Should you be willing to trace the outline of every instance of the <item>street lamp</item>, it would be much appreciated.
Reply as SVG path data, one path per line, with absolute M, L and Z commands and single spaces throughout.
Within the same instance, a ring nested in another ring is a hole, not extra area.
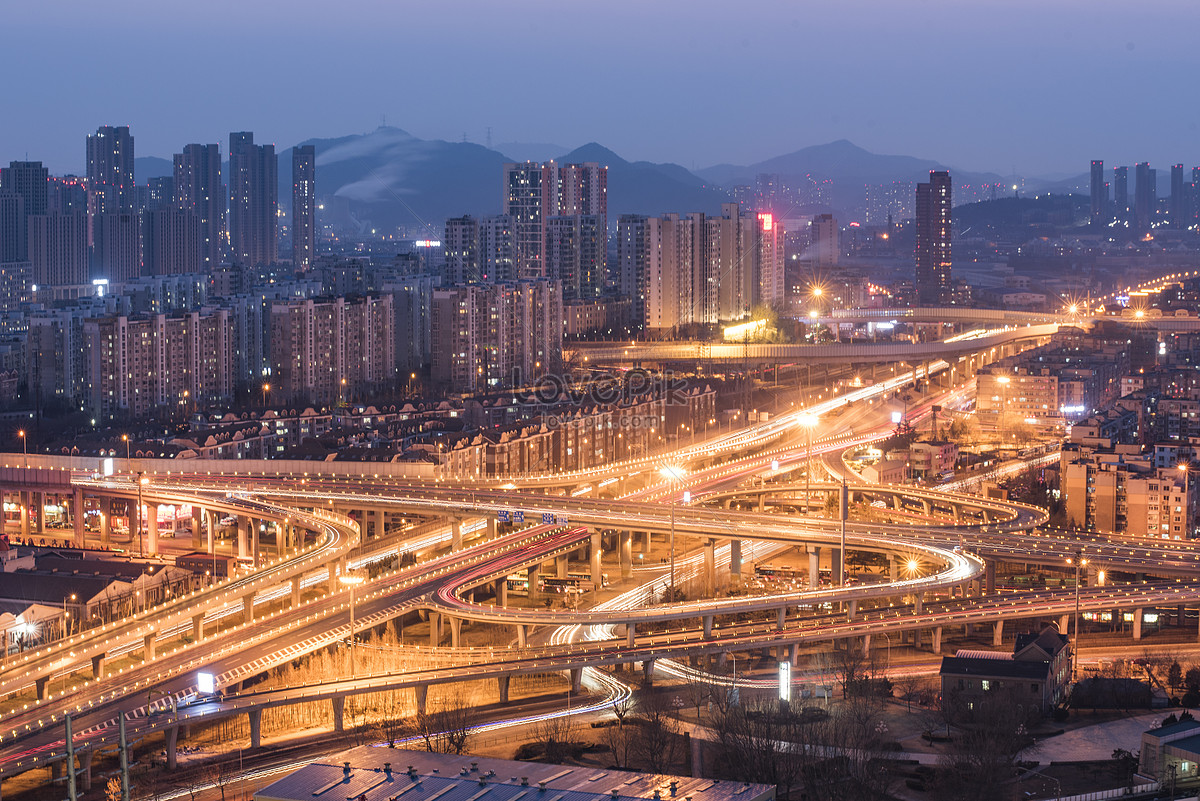
M 23 457 L 24 466 L 28 468 L 27 455 L 27 437 L 26 432 L 23 428 L 18 431 L 18 436 L 22 442 L 24 459 Z
M 675 466 L 664 466 L 659 472 L 670 480 L 670 514 L 669 553 L 670 567 L 669 582 L 671 603 L 675 602 L 675 553 L 674 546 L 675 524 L 675 497 L 676 483 L 681 480 L 684 474 L 682 468 Z
M 138 472 L 138 476 L 137 489 L 138 495 L 136 515 L 137 523 L 137 532 L 139 548 L 139 555 L 144 555 L 143 540 L 142 531 L 143 533 L 143 502 L 142 487 L 150 482 L 143 472 Z M 153 523 L 157 527 L 157 518 Z
M 339 576 L 339 582 L 350 587 L 350 634 L 351 678 L 355 677 L 355 656 L 354 652 L 355 638 L 355 599 L 354 590 L 357 585 L 363 583 L 364 579 L 361 575 L 347 573 Z
M 1185 539 L 1191 536 L 1192 530 L 1192 526 L 1190 521 L 1192 505 L 1190 501 L 1189 491 L 1190 487 L 1189 478 L 1190 464 L 1186 462 L 1182 462 L 1177 465 L 1178 470 L 1182 473 L 1184 481 L 1183 503 Z
M 819 421 L 818 416 L 810 413 L 805 413 L 799 417 L 799 424 L 805 428 L 806 432 L 806 458 L 807 462 L 806 471 L 805 513 L 806 517 L 810 513 L 811 493 L 811 482 L 813 466 L 812 457 L 812 430 Z
M 264 409 L 267 405 L 267 396 L 271 389 L 271 385 L 265 381 L 262 386 L 263 399 L 263 403 Z
M 1072 679 L 1076 678 L 1077 674 L 1079 644 L 1080 634 L 1080 594 L 1081 568 L 1089 562 L 1083 558 L 1081 549 L 1077 549 L 1073 559 L 1068 559 L 1068 564 L 1074 563 L 1075 569 L 1075 601 L 1074 624 L 1074 640 L 1072 652 Z
M 127 462 L 130 461 L 130 437 L 127 433 L 122 435 L 122 439 L 126 446 L 127 456 Z
M 810 335 L 813 340 L 813 344 L 818 344 L 819 326 L 818 324 L 819 312 L 816 308 L 809 311 L 808 315 L 810 322 Z
M 999 435 L 1000 422 L 1001 416 L 1004 412 L 1007 406 L 1008 400 L 1008 386 L 1011 380 L 1008 375 L 999 375 L 996 381 L 1002 386 L 1001 404 L 997 411 L 997 432 Z

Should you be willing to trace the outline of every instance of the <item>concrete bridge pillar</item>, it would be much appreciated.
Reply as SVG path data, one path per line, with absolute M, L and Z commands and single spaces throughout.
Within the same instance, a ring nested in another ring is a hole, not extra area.
M 344 732 L 344 719 L 345 695 L 335 695 L 330 699 L 332 707 L 334 728 L 335 732 Z
M 643 669 L 643 676 L 644 684 L 648 686 L 653 683 L 653 672 L 656 659 L 648 659 L 643 661 L 642 665 Z
M 568 575 L 568 558 L 565 554 L 555 557 L 556 577 L 560 579 L 566 579 Z
M 741 540 L 737 539 L 730 540 L 730 575 L 731 585 L 735 587 L 739 586 L 741 582 L 742 564 L 742 559 Z
M 621 577 L 624 579 L 632 577 L 632 533 L 629 531 L 621 531 L 619 535 L 620 542 L 619 546 L 620 556 Z
M 899 564 L 894 555 L 888 555 L 889 582 L 896 583 L 899 579 Z
M 147 633 L 143 638 L 143 645 L 144 661 L 150 661 L 156 658 L 156 632 Z
M 92 766 L 94 754 L 92 750 L 77 752 L 79 761 L 80 775 L 80 788 L 86 792 L 92 790 Z
M 989 560 L 985 562 L 985 594 L 992 595 L 996 593 L 996 565 L 995 561 Z
M 1136 642 L 1142 639 L 1143 608 L 1135 608 L 1133 616 L 1133 638 Z
M 809 564 L 809 584 L 810 588 L 815 589 L 819 586 L 819 575 L 820 547 L 811 545 L 807 545 Z
M 507 704 L 509 701 L 510 686 L 511 676 L 499 676 L 497 678 L 499 701 L 502 704 Z
M 582 691 L 582 668 L 574 668 L 569 671 L 571 686 L 571 691 L 577 694 Z
M 386 536 L 386 509 L 380 508 L 375 511 L 375 538 L 382 538 Z
M 251 540 L 251 556 L 254 567 L 257 568 L 260 564 L 260 541 L 261 531 L 263 527 L 263 521 L 252 518 L 249 520 Z
M 192 549 L 198 551 L 202 547 L 201 536 L 203 509 L 197 505 L 193 505 L 191 509 L 191 545 Z
M 290 581 L 291 587 L 291 604 L 292 608 L 299 606 L 301 599 L 301 577 L 298 575 L 292 577 Z
M 924 593 L 918 593 L 914 595 L 914 608 L 915 614 L 920 615 L 924 613 Z
M 536 564 L 527 568 L 528 596 L 531 601 L 538 599 L 541 594 L 539 585 L 540 583 L 540 576 L 541 564 Z
M 105 654 L 99 654 L 91 657 L 92 673 L 93 679 L 99 679 L 103 677 L 103 671 L 105 658 Z
M 1003 640 L 1004 621 L 1001 619 L 994 622 L 993 637 L 993 647 L 1001 647 Z
M 712 637 L 713 615 L 706 615 L 702 617 L 703 635 L 705 639 L 709 639 Z
M 924 515 L 928 516 L 931 512 L 931 504 L 929 500 L 925 499 L 920 499 L 921 507 Z
M 635 647 L 636 629 L 636 624 L 631 621 L 626 624 L 626 635 L 627 647 L 631 648 Z
M 159 551 L 159 504 L 146 502 L 146 508 L 147 554 L 152 555 L 158 555 Z
M 842 553 L 840 548 L 830 548 L 830 561 L 831 577 L 834 586 L 842 586 L 844 583 L 844 575 L 837 575 L 839 568 L 844 568 L 844 564 L 842 561 Z
M 870 657 L 872 641 L 872 635 L 868 634 L 864 634 L 862 641 L 862 653 L 865 659 Z
M 933 632 L 933 638 L 932 649 L 935 654 L 941 653 L 942 647 L 942 627 L 938 626 L 932 630 Z
M 461 618 L 451 617 L 449 619 L 451 631 L 451 644 L 453 648 L 457 648 L 461 647 L 461 630 L 463 621 Z
M 192 637 L 194 642 L 200 642 L 203 638 L 203 631 L 204 613 L 198 613 L 191 616 L 192 624 Z
M 716 581 L 715 560 L 715 539 L 710 538 L 705 541 L 704 548 L 704 569 L 706 594 L 710 596 L 715 592 Z
M 113 499 L 110 497 L 102 497 L 99 504 L 100 508 L 100 537 L 102 546 L 106 546 L 110 544 L 111 540 L 111 519 L 113 511 Z
M 594 532 L 590 534 L 589 543 L 589 556 L 590 578 L 596 589 L 599 590 L 602 583 L 602 572 L 601 568 L 602 552 L 602 547 L 601 536 L 599 532 Z
M 46 700 L 48 696 L 48 687 L 49 681 L 48 677 L 35 678 L 35 688 L 37 698 L 42 701 Z
M 498 534 L 498 522 L 497 517 L 493 515 L 489 515 L 486 519 L 487 526 L 486 527 L 486 537 L 490 540 L 495 538 Z
M 243 609 L 243 623 L 249 623 L 253 621 L 253 608 L 255 593 L 252 592 L 242 597 Z
M 428 685 L 419 685 L 414 687 L 415 699 L 415 704 L 419 714 L 425 714 L 427 709 Z
M 1063 634 L 1067 634 L 1069 630 L 1070 615 L 1064 614 L 1060 616 L 1058 627 L 1059 632 Z
M 507 597 L 508 581 L 507 577 L 502 577 L 495 580 L 494 585 L 494 593 L 496 600 L 497 607 L 503 607 L 507 606 Z
M 250 735 L 250 748 L 255 749 L 261 747 L 261 733 L 262 709 L 253 709 L 248 712 Z
M 949 507 L 951 508 L 953 522 L 957 525 L 961 523 L 962 515 L 962 504 L 953 504 Z
M 776 630 L 783 630 L 785 626 L 787 607 L 779 607 L 776 611 Z
M 798 664 L 799 658 L 799 643 L 793 643 L 789 645 L 789 660 L 794 667 Z
M 456 552 L 462 550 L 463 544 L 462 521 L 460 518 L 451 518 L 451 551 Z
M 27 491 L 19 491 L 20 523 L 20 530 L 22 538 L 27 538 L 31 535 L 30 518 L 31 493 Z
M 85 518 L 83 489 L 75 488 L 72 493 L 72 518 L 73 542 L 75 546 L 82 548 L 85 544 L 85 531 L 84 526 Z M 43 519 L 44 515 L 42 511 L 45 507 L 39 507 L 39 520 Z
M 216 533 L 216 529 L 218 521 L 218 513 L 214 510 L 208 510 L 206 514 L 207 531 L 206 540 L 206 550 L 209 555 L 215 554 Z
M 338 586 L 337 577 L 337 565 L 331 562 L 327 566 L 328 579 L 327 580 L 328 583 L 327 594 L 332 594 L 337 591 Z M 239 542 L 240 540 L 240 529 L 239 531 Z
M 766 504 L 766 491 L 764 490 L 758 493 L 757 498 L 757 511 L 761 513 L 765 512 Z M 806 506 L 807 508 L 807 501 Z
M 429 645 L 434 648 L 440 644 L 442 636 L 442 617 L 441 613 L 430 611 L 429 615 L 430 633 L 429 631 L 430 640 Z
M 237 553 L 239 559 L 245 559 L 250 556 L 248 540 L 249 534 L 249 520 L 244 516 L 240 515 L 236 517 L 237 539 Z
M 853 620 L 857 614 L 858 600 L 851 600 L 847 602 L 846 607 L 847 615 L 848 619 Z
M 528 627 L 524 624 L 517 624 L 515 625 L 518 642 L 518 647 L 523 648 L 527 647 Z

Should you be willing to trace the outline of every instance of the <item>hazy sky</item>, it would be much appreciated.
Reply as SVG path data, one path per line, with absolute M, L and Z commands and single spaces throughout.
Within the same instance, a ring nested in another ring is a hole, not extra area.
M 85 135 L 101 124 L 130 124 L 138 155 L 169 156 L 187 142 L 220 142 L 225 152 L 229 130 L 250 130 L 283 148 L 305 139 L 365 132 L 386 121 L 423 138 L 484 140 L 491 125 L 493 142 L 550 142 L 572 147 L 595 139 L 626 158 L 675 162 L 691 167 L 755 161 L 844 137 L 874 152 L 934 158 L 957 168 L 1023 173 L 1084 172 L 1091 157 L 1109 164 L 1200 165 L 1200 49 L 1196 45 L 1200 6 L 1195 0 L 944 0 L 781 2 L 666 0 L 479 2 L 475 0 L 204 0 L 57 0 L 5 3 L 0 66 L 0 160 L 39 158 L 56 171 L 82 171 Z

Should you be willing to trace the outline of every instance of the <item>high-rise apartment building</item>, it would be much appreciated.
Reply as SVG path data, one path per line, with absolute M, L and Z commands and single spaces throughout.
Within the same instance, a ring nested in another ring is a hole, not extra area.
M 356 298 L 313 299 L 273 302 L 270 309 L 270 345 L 273 389 L 288 400 L 328 404 L 344 402 L 365 391 L 379 391 L 395 381 L 395 353 L 393 296 L 385 294 Z
M 86 179 L 75 176 L 54 176 L 49 179 L 47 199 L 47 213 L 77 214 L 86 216 L 88 203 L 87 198 Z
M 130 212 L 96 214 L 92 220 L 94 242 L 92 250 L 91 275 L 93 279 L 106 279 L 111 283 L 120 283 L 139 277 L 142 273 L 142 232 L 140 215 Z
M 619 216 L 617 224 L 617 271 L 618 293 L 631 301 L 631 318 L 640 325 L 644 324 L 646 304 L 646 286 L 647 280 L 646 269 L 649 259 L 647 231 L 649 218 L 642 215 L 627 214 Z
M 147 201 L 143 212 L 150 212 L 175 207 L 175 182 L 173 176 L 158 176 L 150 179 L 147 186 Z
M 11 192 L 22 196 L 25 215 L 47 214 L 48 204 L 49 178 L 48 170 L 39 161 L 11 161 L 8 167 L 0 167 L 0 192 Z
M 1093 228 L 1106 224 L 1105 215 L 1107 203 L 1107 185 L 1105 181 L 1103 160 L 1092 160 L 1090 178 L 1090 222 Z
M 232 397 L 234 377 L 231 327 L 227 310 L 169 315 L 159 314 L 140 319 L 118 316 L 86 320 L 83 324 L 87 402 L 94 415 L 108 419 L 119 416 L 141 417 L 155 412 L 175 414 L 187 405 L 227 400 Z
M 293 246 L 293 265 L 297 270 L 306 271 L 312 268 L 315 259 L 316 223 L 315 148 L 311 145 L 293 147 L 292 153 L 292 170 L 293 182 L 291 231 Z
M 820 214 L 813 217 L 811 231 L 811 244 L 806 258 L 810 261 L 813 267 L 819 269 L 826 269 L 838 266 L 840 254 L 840 234 L 836 219 L 830 214 Z
M 563 305 L 558 283 L 544 278 L 514 282 L 464 285 L 433 290 L 431 314 L 431 360 L 433 381 L 438 387 L 455 392 L 469 392 L 528 385 L 561 364 L 563 327 Z
M 918 184 L 916 196 L 916 220 L 915 275 L 914 286 L 918 303 L 925 305 L 936 305 L 950 301 L 952 291 L 951 268 L 951 223 L 952 189 L 949 171 L 930 171 L 930 182 Z
M 200 217 L 192 211 L 169 207 L 144 213 L 143 258 L 143 275 L 154 276 L 197 273 L 208 274 L 203 258 L 203 238 Z
M 86 151 L 89 228 L 88 242 L 90 246 L 94 241 L 95 218 L 100 215 L 118 213 L 132 213 L 136 211 L 136 188 L 134 172 L 134 140 L 127 126 L 101 126 L 95 134 L 88 135 Z
M 785 234 L 780 221 L 772 212 L 761 212 L 757 214 L 758 225 L 755 231 L 757 247 L 758 296 L 754 303 L 762 304 L 781 310 L 785 302 L 786 292 L 784 248 Z
M 1189 196 L 1185 188 L 1183 164 L 1174 164 L 1171 169 L 1170 225 L 1175 228 L 1187 228 L 1187 216 Z
M 1135 168 L 1135 179 L 1134 221 L 1137 232 L 1145 232 L 1150 229 L 1153 219 L 1157 202 L 1156 171 L 1150 168 L 1149 163 L 1138 163 Z
M 479 258 L 480 280 L 487 282 L 497 282 L 514 281 L 518 278 L 515 236 L 513 222 L 511 215 L 495 215 L 481 218 L 479 225 Z
M 601 218 L 602 228 L 607 236 L 607 168 L 594 163 L 560 165 L 553 161 L 544 164 L 529 161 L 522 163 L 508 163 L 504 165 L 504 184 L 503 213 L 512 218 L 518 274 L 523 277 L 545 276 L 544 256 L 547 219 L 558 216 L 593 215 Z
M 86 284 L 89 280 L 88 219 L 85 214 L 49 214 L 28 216 L 28 248 L 29 260 L 33 266 L 33 283 L 44 286 L 65 286 Z
M 478 220 L 471 216 L 446 219 L 442 243 L 445 262 L 444 280 L 447 285 L 477 282 L 481 280 L 480 261 L 480 226 Z
M 551 217 L 546 220 L 546 228 L 544 256 L 546 277 L 561 284 L 563 301 L 598 298 L 606 285 L 605 258 L 606 234 L 602 216 L 588 214 L 574 214 Z
M 275 264 L 278 259 L 278 165 L 274 145 L 254 145 L 252 132 L 230 133 L 229 166 L 229 227 L 230 247 L 234 263 L 247 267 Z
M 28 255 L 27 238 L 27 227 L 24 198 L 15 192 L 0 190 L 0 264 L 24 261 Z
M 1123 222 L 1128 222 L 1129 218 L 1128 171 L 1128 166 L 1114 167 L 1113 189 L 1114 217 Z
M 221 158 L 218 144 L 189 144 L 184 147 L 183 152 L 174 156 L 174 179 L 175 207 L 195 213 L 199 217 L 201 235 L 203 264 L 205 273 L 221 263 L 226 241 L 226 196 L 221 174 Z

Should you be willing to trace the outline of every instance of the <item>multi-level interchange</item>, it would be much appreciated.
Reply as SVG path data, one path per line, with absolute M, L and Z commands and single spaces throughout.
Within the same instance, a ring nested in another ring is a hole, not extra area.
M 28 501 L 50 492 L 108 510 L 113 500 L 192 505 L 192 549 L 214 553 L 217 520 L 236 518 L 238 554 L 260 567 L 9 659 L 0 668 L 0 694 L 36 691 L 37 700 L 6 719 L 0 735 L 0 776 L 77 758 L 86 785 L 93 750 L 113 745 L 123 721 L 127 736 L 163 731 L 172 765 L 180 735 L 192 721 L 247 714 L 253 743 L 260 742 L 263 709 L 308 701 L 329 701 L 339 729 L 346 698 L 363 692 L 412 687 L 420 709 L 432 684 L 494 678 L 503 701 L 513 675 L 563 671 L 578 689 L 588 668 L 639 663 L 649 679 L 657 666 L 685 658 L 698 665 L 746 650 L 773 649 L 779 660 L 796 660 L 799 647 L 826 640 L 868 650 L 885 635 L 939 648 L 950 629 L 991 627 L 997 646 L 1016 621 L 1048 617 L 1066 631 L 1071 613 L 1135 609 L 1133 639 L 1141 638 L 1142 609 L 1200 604 L 1200 549 L 1190 542 L 1041 532 L 1047 516 L 1040 509 L 958 493 L 864 483 L 837 458 L 844 450 L 887 435 L 883 399 L 923 373 L 931 378 L 931 393 L 910 414 L 927 414 L 932 404 L 953 402 L 986 354 L 1046 337 L 1052 322 L 991 332 L 970 340 L 906 346 L 884 357 L 921 365 L 916 370 L 700 444 L 584 472 L 454 486 L 379 473 L 347 477 L 336 463 L 314 463 L 302 474 L 272 472 L 273 463 L 193 462 L 113 459 L 113 474 L 100 474 L 93 458 L 9 455 L 0 469 L 0 484 Z M 418 609 L 429 620 L 431 668 L 390 675 L 339 677 L 312 686 L 241 692 L 244 680 Z M 600 587 L 605 570 L 646 577 L 653 602 L 568 609 L 508 604 L 508 577 L 524 572 L 534 593 L 543 569 L 565 578 L 570 556 L 585 556 L 590 579 Z M 712 597 L 721 570 L 741 581 L 744 553 L 756 559 L 789 547 L 808 553 L 808 586 L 785 593 Z M 1089 581 L 1084 589 L 995 592 L 997 562 L 1063 566 L 1087 552 Z M 842 582 L 846 553 L 882 554 L 888 567 L 876 583 Z M 509 648 L 466 648 L 462 626 L 499 626 L 512 634 Z M 872 523 L 821 512 L 844 491 L 848 506 L 870 505 Z M 672 604 L 664 589 L 686 578 L 709 596 Z M 831 480 L 798 482 L 788 476 L 818 457 Z M 114 541 L 105 515 L 99 532 L 86 532 L 77 512 L 73 541 Z M 384 572 L 361 569 L 401 553 L 416 555 L 416 564 Z M 140 652 L 144 658 L 113 674 L 105 662 Z M 1103 570 L 1136 576 L 1134 582 L 1104 587 Z M 411 529 L 388 524 L 418 515 L 436 523 Z M 197 695 L 202 673 L 211 676 L 220 693 Z M 85 688 L 65 683 L 89 668 L 93 677 Z M 153 527 L 144 548 L 153 555 L 162 546 Z M 596 360 L 631 358 L 596 348 Z M 269 550 L 259 537 L 269 526 L 275 533 Z M 69 714 L 73 735 L 68 754 L 65 719 Z M 954 372 L 939 357 L 956 355 Z

